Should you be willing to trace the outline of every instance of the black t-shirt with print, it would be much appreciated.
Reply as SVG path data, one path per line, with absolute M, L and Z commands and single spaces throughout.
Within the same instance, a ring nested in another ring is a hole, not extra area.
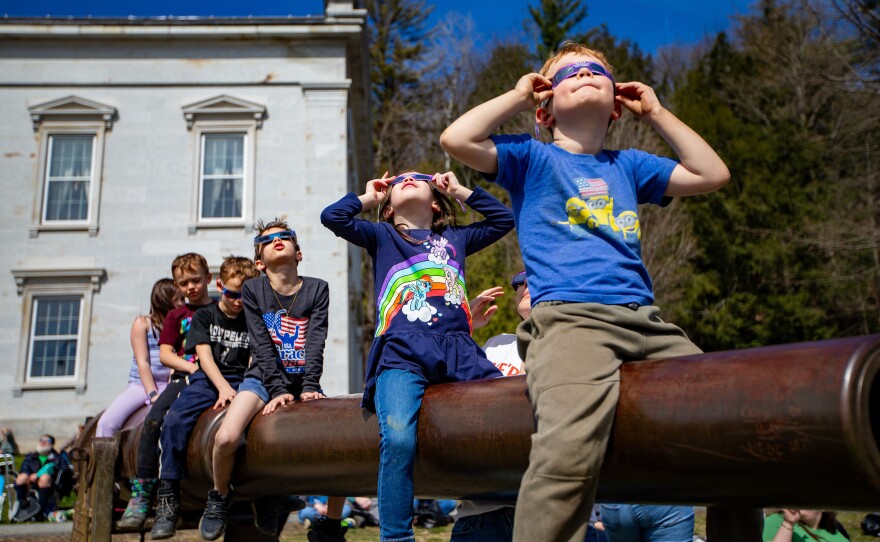
M 219 304 L 215 303 L 197 310 L 192 318 L 192 324 L 186 341 L 187 353 L 195 353 L 195 346 L 201 344 L 210 344 L 214 361 L 222 374 L 243 376 L 248 364 L 250 355 L 249 338 L 247 323 L 243 310 L 235 319 L 230 319 L 220 308 Z

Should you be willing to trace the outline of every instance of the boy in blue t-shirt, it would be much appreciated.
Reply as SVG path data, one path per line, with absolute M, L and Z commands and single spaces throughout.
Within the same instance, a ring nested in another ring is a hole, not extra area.
M 638 82 L 615 83 L 610 66 L 602 54 L 578 43 L 565 43 L 543 66 L 540 73 L 524 75 L 513 90 L 474 108 L 448 127 L 441 137 L 441 145 L 452 156 L 504 187 L 510 194 L 532 300 L 531 317 L 518 328 L 519 350 L 524 355 L 530 397 L 537 421 L 528 468 L 520 487 L 513 540 L 521 542 L 583 540 L 619 395 L 619 366 L 624 361 L 671 357 L 701 352 L 678 327 L 662 321 L 654 301 L 650 277 L 641 259 L 638 203 L 667 204 L 670 197 L 707 193 L 721 188 L 730 180 L 727 166 L 701 137 L 660 104 L 652 88 Z M 635 150 L 613 151 L 603 149 L 608 125 L 620 116 L 623 106 L 654 128 L 678 156 L 680 162 Z M 536 122 L 552 132 L 553 143 L 543 143 L 525 135 L 491 135 L 505 121 L 537 105 Z

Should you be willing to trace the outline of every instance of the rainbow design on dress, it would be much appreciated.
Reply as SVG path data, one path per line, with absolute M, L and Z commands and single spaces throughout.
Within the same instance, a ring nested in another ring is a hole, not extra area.
M 377 293 L 377 326 L 375 335 L 380 336 L 386 332 L 395 316 L 400 312 L 407 299 L 405 294 L 409 293 L 407 287 L 426 276 L 430 279 L 431 287 L 426 296 L 428 300 L 434 300 L 432 304 L 438 307 L 442 307 L 442 312 L 457 310 L 446 306 L 443 297 L 447 291 L 444 267 L 451 267 L 456 270 L 456 282 L 465 294 L 465 299 L 461 305 L 466 315 L 469 330 L 472 326 L 472 317 L 466 298 L 467 291 L 463 275 L 459 265 L 455 260 L 449 259 L 445 265 L 439 264 L 429 260 L 429 254 L 418 254 L 390 268 L 380 289 Z

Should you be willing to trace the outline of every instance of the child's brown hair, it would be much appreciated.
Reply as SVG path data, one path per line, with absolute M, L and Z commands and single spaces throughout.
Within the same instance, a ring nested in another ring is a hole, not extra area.
M 186 271 L 199 272 L 207 276 L 210 272 L 206 259 L 202 256 L 196 253 L 188 253 L 179 255 L 173 260 L 171 268 L 172 270 L 172 276 L 176 279 L 176 273 Z
M 221 282 L 225 283 L 233 278 L 240 278 L 242 283 L 252 278 L 257 278 L 260 274 L 253 261 L 245 257 L 237 256 L 229 256 L 222 262 L 219 272 Z

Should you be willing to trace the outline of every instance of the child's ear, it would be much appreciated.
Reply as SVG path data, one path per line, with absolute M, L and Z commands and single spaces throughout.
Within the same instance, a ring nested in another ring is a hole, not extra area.
M 616 121 L 621 117 L 622 113 L 622 106 L 620 101 L 615 100 L 614 105 L 610 119 L 612 121 Z
M 431 207 L 433 212 L 436 213 L 440 213 L 441 209 L 439 204 L 437 200 L 433 200 L 432 203 Z
M 295 251 L 295 258 L 298 263 L 302 261 L 302 252 L 298 247 Z
M 536 110 L 535 115 L 536 123 L 541 126 L 547 129 L 551 129 L 555 123 L 555 119 L 549 109 L 550 108 L 540 107 Z
M 257 259 L 256 259 L 254 263 L 255 263 L 255 267 L 261 272 L 265 272 L 266 267 L 262 261 L 263 260 Z
M 217 291 L 222 293 L 222 290 L 223 288 L 221 279 L 218 278 L 215 282 L 215 284 Z
M 383 211 L 383 216 L 382 218 L 387 220 L 389 218 L 393 216 L 394 212 L 393 208 L 389 205 Z

